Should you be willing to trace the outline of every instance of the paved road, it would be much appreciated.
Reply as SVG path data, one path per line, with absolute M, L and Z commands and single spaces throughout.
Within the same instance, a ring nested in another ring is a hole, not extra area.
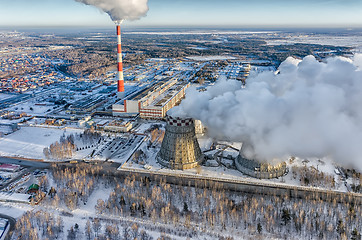
M 51 164 L 47 162 L 42 162 L 27 160 L 23 160 L 14 158 L 0 157 L 0 163 L 15 164 L 16 164 L 28 167 L 43 168 L 49 168 Z
M 12 231 L 14 229 L 16 221 L 13 217 L 0 213 L 0 218 L 4 218 L 9 220 L 10 224 L 10 231 Z

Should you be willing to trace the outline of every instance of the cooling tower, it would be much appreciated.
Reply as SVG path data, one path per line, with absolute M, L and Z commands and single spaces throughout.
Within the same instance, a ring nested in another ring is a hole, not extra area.
M 121 35 L 121 30 L 120 23 L 116 25 L 117 37 L 117 68 L 118 72 L 117 77 L 118 77 L 117 86 L 117 94 L 118 98 L 123 98 L 124 96 L 124 84 L 123 65 L 122 54 Z
M 166 117 L 166 130 L 164 138 L 161 147 L 160 151 L 157 156 L 157 161 L 162 165 L 168 168 L 181 170 L 193 168 L 202 163 L 203 159 L 203 156 L 196 137 L 195 132 L 195 127 L 194 120 L 190 118 L 184 118 L 172 117 L 168 115 Z
M 248 159 L 243 156 L 242 152 L 241 150 L 238 156 L 235 161 L 235 165 L 238 170 L 243 173 L 252 177 L 258 178 L 261 179 L 266 179 L 277 178 L 284 175 L 287 171 L 286 163 L 284 162 L 274 165 L 270 163 L 262 163 L 256 160 L 252 159 Z

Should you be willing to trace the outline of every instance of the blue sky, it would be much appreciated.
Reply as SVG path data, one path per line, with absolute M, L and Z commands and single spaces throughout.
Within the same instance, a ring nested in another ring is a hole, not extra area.
M 362 0 L 149 0 L 150 9 L 147 16 L 138 21 L 126 22 L 127 26 L 220 26 L 241 27 L 268 26 L 335 27 L 362 27 Z M 0 0 L 0 26 L 112 26 L 113 24 L 108 15 L 91 6 L 86 6 L 72 0 Z

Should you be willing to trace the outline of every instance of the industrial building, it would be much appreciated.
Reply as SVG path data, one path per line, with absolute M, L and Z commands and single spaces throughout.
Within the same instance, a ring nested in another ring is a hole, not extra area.
M 21 168 L 21 166 L 20 165 L 12 164 L 1 164 L 0 167 L 0 171 L 11 172 L 16 172 L 20 170 Z
M 105 131 L 114 132 L 128 132 L 132 129 L 133 125 L 130 121 L 115 120 L 111 122 L 110 122 L 103 127 L 103 128 Z
M 243 68 L 242 66 L 236 78 L 236 80 L 241 81 L 245 84 L 246 82 L 246 80 L 250 74 L 251 68 L 251 67 L 250 63 L 246 63 L 248 64 L 243 64 Z
M 266 179 L 277 178 L 283 176 L 287 171 L 286 163 L 284 162 L 280 163 L 276 165 L 273 165 L 269 163 L 260 163 L 259 161 L 252 159 L 248 159 L 244 157 L 243 156 L 241 150 L 238 156 L 235 161 L 235 165 L 238 170 L 245 174 L 255 178 L 262 179 Z
M 162 143 L 161 148 L 156 158 L 158 163 L 168 168 L 181 170 L 194 168 L 199 165 L 203 162 L 204 158 L 198 143 L 195 132 L 195 127 L 194 120 L 190 118 L 182 118 L 172 117 L 168 115 L 166 117 L 166 129 L 164 138 Z
M 72 104 L 69 110 L 73 113 L 80 114 L 84 114 L 89 113 L 95 109 L 108 101 L 106 97 L 101 95 L 95 95 L 93 96 L 89 96 L 81 99 Z
M 130 116 L 139 114 L 141 118 L 154 119 L 161 119 L 166 116 L 166 112 L 176 105 L 184 98 L 186 89 L 190 86 L 190 83 L 184 82 L 182 81 L 180 82 L 173 78 L 165 80 L 158 81 L 151 86 L 144 89 L 132 95 L 126 97 L 124 100 L 117 103 L 112 106 L 112 110 L 113 116 Z
M 219 74 L 224 75 L 228 78 L 226 79 L 237 80 L 243 82 L 244 85 L 249 75 L 251 70 L 251 66 L 250 63 L 234 62 L 233 62 L 222 70 L 221 70 Z

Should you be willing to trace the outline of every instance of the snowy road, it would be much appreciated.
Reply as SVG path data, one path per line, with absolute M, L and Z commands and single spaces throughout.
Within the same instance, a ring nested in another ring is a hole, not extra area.
M 14 158 L 0 157 L 0 163 L 15 164 L 21 165 L 23 166 L 39 168 L 48 168 L 50 167 L 50 163 L 37 161 L 23 160 Z
M 0 213 L 0 218 L 3 218 L 9 220 L 10 226 L 10 231 L 12 231 L 14 229 L 16 221 L 15 218 L 12 217 L 4 214 Z

